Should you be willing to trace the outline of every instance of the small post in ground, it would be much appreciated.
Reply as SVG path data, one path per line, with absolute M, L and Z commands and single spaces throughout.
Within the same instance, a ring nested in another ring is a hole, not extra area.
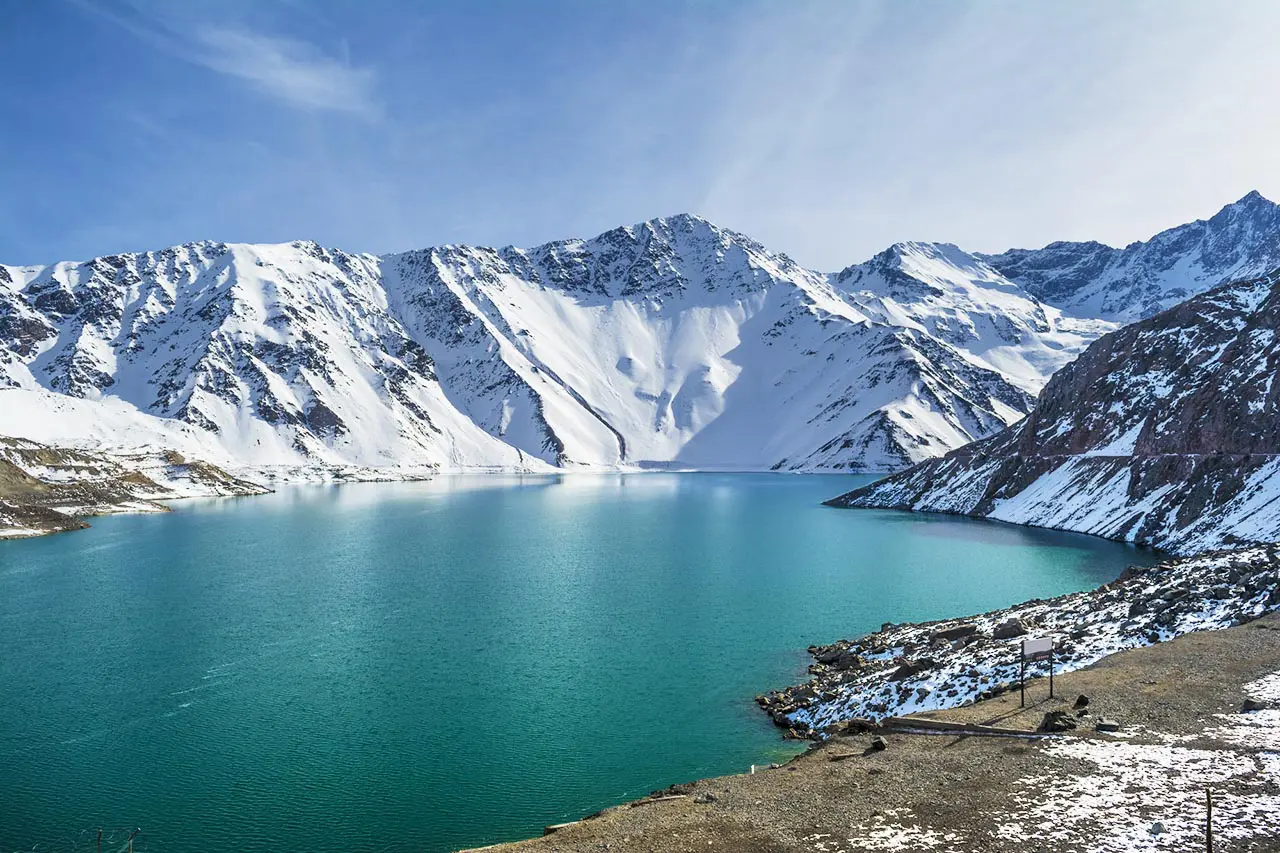
M 1211 788 L 1206 788 L 1206 804 L 1207 808 L 1205 837 L 1207 853 L 1213 853 L 1212 808 L 1213 810 L 1212 792 Z

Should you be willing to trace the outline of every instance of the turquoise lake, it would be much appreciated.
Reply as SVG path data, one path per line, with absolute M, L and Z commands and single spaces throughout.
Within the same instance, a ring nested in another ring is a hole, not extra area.
M 796 752 L 753 704 L 753 695 L 805 679 L 806 646 L 865 633 L 883 622 L 943 618 L 1090 587 L 1156 555 L 1094 538 L 949 517 L 825 508 L 819 503 L 873 477 L 652 473 L 555 477 L 444 477 L 425 483 L 292 487 L 265 497 L 178 502 L 170 514 L 94 518 L 91 530 L 0 544 L 0 851 L 91 849 L 96 827 L 141 827 L 138 850 L 442 851 L 516 838 L 679 781 L 746 770 Z

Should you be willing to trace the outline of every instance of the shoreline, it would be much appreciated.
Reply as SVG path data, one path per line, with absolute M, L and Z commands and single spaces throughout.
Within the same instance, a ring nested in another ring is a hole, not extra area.
M 1214 673 L 1182 673 L 1178 650 L 1192 643 L 1213 648 L 1253 626 L 1268 628 L 1275 642 L 1257 661 L 1255 677 L 1275 677 L 1274 707 L 1280 709 L 1280 555 L 1276 544 L 1237 550 L 1170 559 L 1147 568 L 1130 567 L 1119 578 L 1091 590 L 1048 599 L 1037 599 L 975 616 L 886 626 L 858 639 L 811 647 L 810 681 L 756 697 L 763 710 L 789 737 L 815 740 L 808 750 L 785 764 L 762 773 L 695 780 L 607 809 L 574 822 L 548 828 L 544 837 L 467 849 L 503 851 L 668 850 L 811 850 L 817 853 L 869 850 L 986 850 L 991 838 L 974 847 L 964 846 L 956 834 L 906 824 L 891 826 L 902 810 L 876 809 L 863 824 L 863 839 L 820 832 L 790 838 L 801 826 L 779 824 L 770 811 L 785 811 L 781 804 L 757 812 L 746 805 L 747 823 L 711 830 L 704 814 L 728 798 L 715 793 L 721 784 L 751 786 L 764 776 L 775 777 L 779 801 L 801 795 L 791 782 L 800 768 L 817 769 L 818 780 L 804 791 L 821 799 L 842 797 L 823 765 L 853 766 L 882 757 L 869 738 L 883 737 L 895 753 L 900 740 L 1021 743 L 1019 754 L 1053 756 L 1061 735 L 1036 731 L 1048 711 L 1076 712 L 1066 701 L 1095 688 L 1096 673 L 1121 668 L 1132 674 L 1129 692 L 1151 693 L 1145 658 L 1171 658 L 1184 690 L 1192 679 Z M 1041 632 L 1064 637 L 1056 671 L 1057 700 L 1045 699 L 1047 678 L 1028 673 L 1028 709 L 1020 709 L 1016 684 L 1018 643 Z M 1120 733 L 1074 732 L 1070 737 L 1124 744 L 1143 734 L 1132 715 L 1107 702 L 1100 712 L 1120 715 Z M 1168 750 L 1173 742 L 1204 740 L 1194 723 L 1183 721 L 1175 730 L 1149 734 L 1153 750 Z M 1072 827 L 1084 827 L 1080 840 L 1105 822 L 1105 808 L 1077 812 Z M 1280 806 L 1280 762 L 1276 762 L 1258 797 Z M 962 761 L 948 770 L 959 784 L 974 780 L 987 771 L 978 763 Z M 885 782 L 864 790 L 860 799 L 911 799 Z M 1264 752 L 1280 751 L 1280 710 L 1275 710 L 1274 728 L 1267 730 Z M 967 732 L 915 732 L 911 720 L 919 726 L 966 724 Z M 672 842 L 685 836 L 698 844 L 652 845 L 669 834 Z M 1095 725 L 1095 717 L 1071 717 L 1072 728 Z M 1077 762 L 1076 773 L 1051 780 L 1057 785 L 1084 777 Z M 1280 840 L 1280 808 L 1274 825 L 1262 828 Z M 1027 762 L 1028 779 L 1044 768 L 1034 760 Z M 984 733 L 971 728 L 978 723 L 998 726 Z M 1137 846 L 1096 847 L 1100 850 L 1149 848 Z M 1211 713 L 1220 714 L 1226 709 L 1219 701 Z M 1280 850 L 1279 840 L 1273 846 L 1249 849 Z M 1059 845 L 1024 849 L 1061 850 Z M 758 824 L 769 827 L 761 838 Z
M 273 493 L 282 486 L 332 486 L 421 482 L 444 477 L 516 477 L 549 478 L 569 476 L 688 474 L 741 474 L 789 476 L 878 476 L 882 472 L 809 471 L 780 471 L 764 469 L 677 469 L 638 467 L 545 469 L 502 469 L 480 466 L 451 469 L 435 469 L 424 466 L 404 466 L 384 469 L 361 466 L 308 466 L 216 467 L 210 463 L 182 461 L 181 465 L 215 473 L 222 490 L 198 488 L 166 494 L 167 487 L 153 481 L 124 483 L 131 477 L 144 476 L 135 470 L 113 480 L 38 480 L 27 471 L 21 472 L 44 489 L 76 490 L 92 494 L 80 504 L 52 506 L 43 494 L 39 502 L 30 500 L 31 495 L 9 495 L 0 481 L 0 542 L 22 540 L 90 528 L 86 519 L 111 515 L 160 513 L 170 511 L 169 502 L 194 498 L 255 497 Z M 104 451 L 48 447 L 42 449 L 58 452 L 116 460 Z M 136 451 L 112 450 L 122 456 Z M 140 492 L 127 491 L 143 486 Z M 30 525 L 18 524 L 25 519 Z
M 820 738 L 841 721 L 856 718 L 876 719 L 954 707 L 1009 691 L 1018 677 L 1019 644 L 1023 638 L 1039 635 L 1056 637 L 1055 672 L 1071 672 L 1123 650 L 1164 642 L 1191 631 L 1231 627 L 1279 607 L 1280 546 L 1266 545 L 1193 557 L 1174 557 L 1149 567 L 1129 567 L 1116 579 L 1096 588 L 1049 599 L 1035 599 L 981 614 L 924 623 L 886 624 L 880 629 L 857 639 L 810 647 L 809 681 L 756 697 L 764 711 L 793 737 Z

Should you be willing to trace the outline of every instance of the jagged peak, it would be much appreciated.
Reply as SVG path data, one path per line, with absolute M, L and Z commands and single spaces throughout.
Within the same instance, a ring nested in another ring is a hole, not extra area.
M 1245 206 L 1257 206 L 1261 205 L 1274 206 L 1275 203 L 1263 196 L 1258 190 L 1254 189 L 1245 194 L 1245 195 L 1228 207 L 1234 206 L 1236 207 Z
M 1277 209 L 1277 204 L 1264 197 L 1258 190 L 1252 190 L 1238 200 L 1224 206 L 1210 221 L 1239 214 L 1250 216 L 1273 211 Z

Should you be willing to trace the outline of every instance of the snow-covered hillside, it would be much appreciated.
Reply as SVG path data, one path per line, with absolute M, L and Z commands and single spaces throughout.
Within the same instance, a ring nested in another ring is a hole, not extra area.
M 1153 545 L 1184 555 L 1280 539 L 1280 387 L 1272 382 L 1280 369 L 1280 272 L 1226 285 L 1098 340 L 1074 362 L 1053 376 L 1027 419 L 997 435 L 833 500 L 837 506 L 884 507 L 971 514 L 1014 522 L 1072 530 Z
M 155 434 L 154 417 L 182 425 L 184 441 L 210 446 L 209 454 L 247 466 L 329 466 L 541 469 L 581 466 L 888 470 L 945 452 L 1021 418 L 1047 377 L 1108 326 L 1067 320 L 955 247 L 908 243 L 832 277 L 815 273 L 745 237 L 691 216 L 678 216 L 527 250 L 444 247 L 381 257 L 348 254 L 304 242 L 270 246 L 205 243 L 44 267 L 0 267 L 0 369 L 6 385 L 28 391 L 7 408 L 26 412 L 0 428 L 42 441 L 46 424 L 64 439 L 130 442 L 128 423 Z M 43 390 L 104 405 L 103 416 L 67 418 L 40 412 L 67 408 Z
M 1219 211 L 1215 216 L 1169 229 L 1148 240 L 1119 249 L 1094 242 L 1057 242 L 1037 250 L 1014 249 L 998 255 L 981 256 L 994 267 L 1037 297 L 1076 316 L 1131 322 L 1154 314 L 1192 296 L 1229 281 L 1255 277 L 1280 265 L 1280 207 L 1254 191 Z

